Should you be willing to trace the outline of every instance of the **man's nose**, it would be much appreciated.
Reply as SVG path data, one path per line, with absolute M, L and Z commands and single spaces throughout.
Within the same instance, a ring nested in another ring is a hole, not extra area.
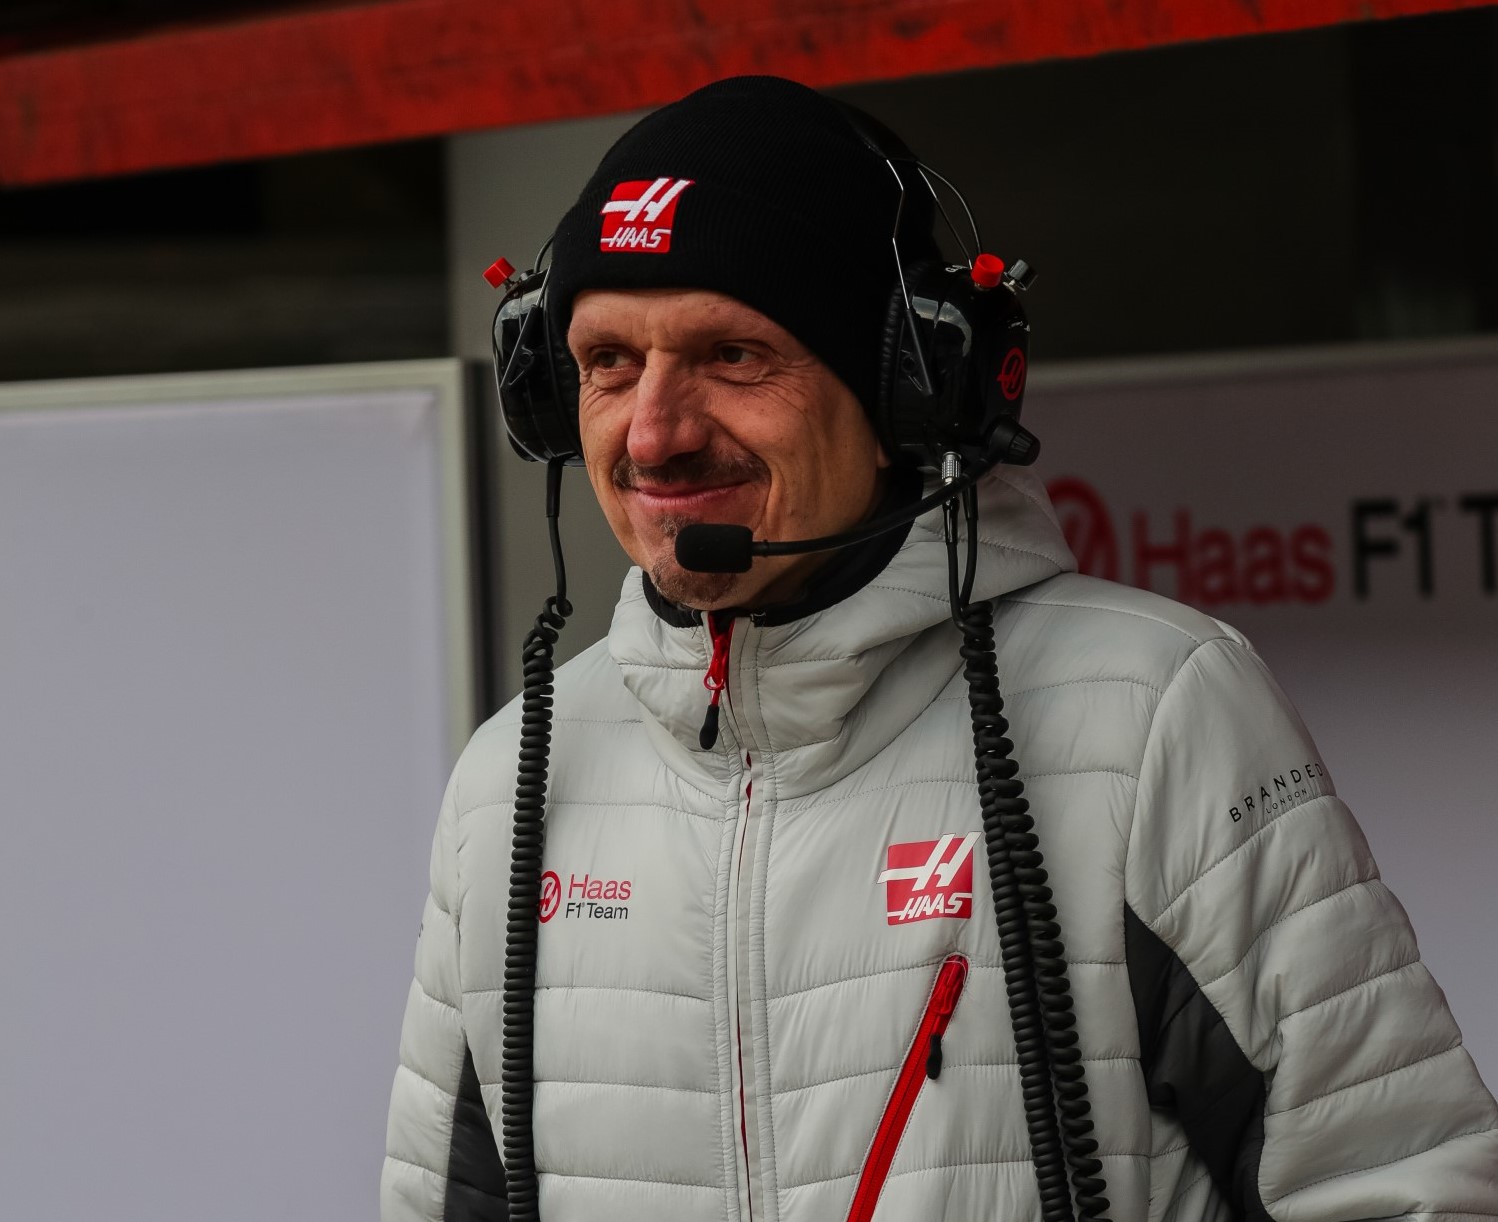
M 642 466 L 658 466 L 678 456 L 699 451 L 707 445 L 712 425 L 703 408 L 700 389 L 690 371 L 671 364 L 648 362 L 636 385 L 634 407 L 627 438 L 629 457 Z

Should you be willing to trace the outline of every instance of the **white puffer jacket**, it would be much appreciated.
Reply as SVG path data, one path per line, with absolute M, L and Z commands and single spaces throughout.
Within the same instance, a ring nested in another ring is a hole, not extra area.
M 536 1004 L 534 1128 L 544 1222 L 959 1222 L 1039 1218 L 973 782 L 972 736 L 937 520 L 925 518 L 876 580 L 828 610 L 773 628 L 735 620 L 719 743 L 700 749 L 711 641 L 705 627 L 670 627 L 650 609 L 632 572 L 608 639 L 559 672 Z M 986 482 L 978 596 L 997 598 L 997 658 L 1014 748 L 1060 909 L 1097 1132 L 1114 1222 L 1266 1216 L 1282 1222 L 1498 1215 L 1498 1116 L 1394 900 L 1298 718 L 1243 638 L 1209 618 L 1156 596 L 1078 576 L 1037 481 L 1008 470 Z M 391 1112 L 381 1208 L 386 1222 L 505 1217 L 490 1121 L 499 1126 L 502 974 L 519 703 L 482 727 L 459 762 L 442 807 Z M 925 1072 L 933 1034 L 942 1046 L 938 1076 Z

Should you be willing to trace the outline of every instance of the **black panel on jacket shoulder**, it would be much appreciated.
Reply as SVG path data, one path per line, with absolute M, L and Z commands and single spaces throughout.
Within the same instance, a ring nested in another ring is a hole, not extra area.
M 1176 1113 L 1193 1148 L 1232 1207 L 1234 1217 L 1259 1222 L 1271 1222 L 1258 1189 L 1258 1168 L 1263 1145 L 1264 1078 L 1242 1052 L 1223 1020 L 1174 951 L 1128 907 L 1124 908 L 1126 956 L 1140 1039 L 1141 1061 L 1151 1106 Z
M 464 1063 L 455 1105 L 447 1177 L 443 1222 L 507 1222 L 509 1216 L 505 1176 L 496 1141 L 482 1098 L 479 1082 L 471 1053 L 465 1045 Z

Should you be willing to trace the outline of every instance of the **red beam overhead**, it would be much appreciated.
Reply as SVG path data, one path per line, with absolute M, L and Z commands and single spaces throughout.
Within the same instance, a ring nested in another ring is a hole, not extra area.
M 1488 6 L 1498 0 L 734 0 L 382 0 L 372 3 L 311 7 L 223 23 L 160 29 L 141 36 L 0 58 L 0 185 L 28 184 L 256 157 L 625 110 L 659 104 L 713 79 L 738 73 L 771 72 L 825 86 L 1163 45 L 1187 41 Z

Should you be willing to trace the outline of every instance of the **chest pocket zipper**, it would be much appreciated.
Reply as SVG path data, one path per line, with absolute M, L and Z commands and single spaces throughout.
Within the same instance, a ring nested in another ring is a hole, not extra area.
M 854 1194 L 847 1222 L 870 1222 L 913 1108 L 925 1081 L 939 1077 L 942 1065 L 942 1041 L 966 982 L 969 962 L 963 955 L 948 955 L 940 967 L 935 985 L 874 1136 Z

